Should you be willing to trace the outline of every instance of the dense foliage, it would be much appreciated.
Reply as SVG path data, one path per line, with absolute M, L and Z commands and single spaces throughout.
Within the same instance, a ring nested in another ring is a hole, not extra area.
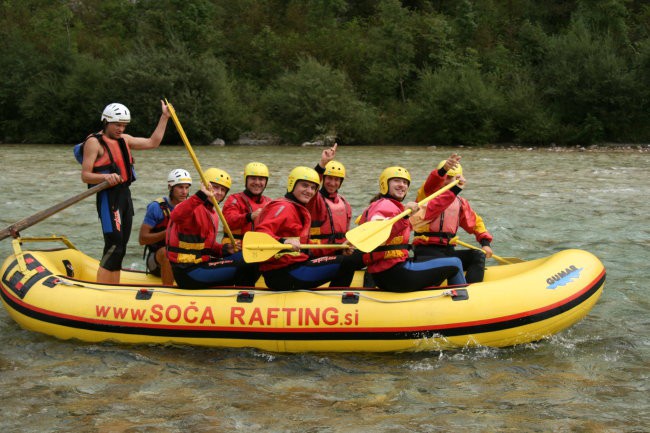
M 295 143 L 333 134 L 346 144 L 389 143 L 472 145 L 499 142 L 530 144 L 585 144 L 603 142 L 647 142 L 650 138 L 650 4 L 641 0 L 299 0 L 2 0 L 0 7 L 0 142 L 75 142 L 98 127 L 101 110 L 109 102 L 125 103 L 135 118 L 128 132 L 137 135 L 151 133 L 160 113 L 159 99 L 165 97 L 174 104 L 189 137 L 198 145 L 220 137 L 231 142 L 247 131 L 278 134 L 284 142 Z M 167 142 L 178 142 L 178 136 L 168 133 Z

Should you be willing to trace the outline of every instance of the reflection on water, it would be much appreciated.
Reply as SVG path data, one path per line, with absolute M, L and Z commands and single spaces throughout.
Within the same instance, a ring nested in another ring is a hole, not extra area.
M 608 279 L 602 299 L 584 321 L 550 340 L 519 347 L 416 354 L 274 354 L 255 351 L 155 346 L 131 346 L 60 341 L 18 328 L 4 310 L 0 310 L 0 393 L 3 404 L 2 431 L 194 432 L 211 431 L 401 432 L 492 431 L 567 431 L 642 432 L 649 423 L 648 386 L 650 345 L 647 253 L 650 241 L 646 215 L 650 214 L 647 154 L 634 152 L 566 152 L 482 149 L 452 149 L 461 153 L 468 185 L 463 194 L 483 217 L 495 238 L 495 254 L 533 259 L 566 248 L 583 248 L 598 255 L 608 269 Z M 79 166 L 72 157 L 71 146 L 0 146 L 0 229 L 80 192 Z M 377 176 L 387 165 L 403 165 L 411 171 L 414 187 L 421 183 L 430 169 L 453 150 L 412 147 L 341 148 L 337 159 L 345 164 L 348 174 L 342 189 L 357 215 L 377 189 Z M 288 171 L 296 165 L 316 165 L 320 148 L 196 148 L 204 169 L 214 165 L 226 169 L 234 179 L 233 190 L 241 190 L 244 164 L 254 159 L 265 163 L 272 169 L 268 196 L 283 195 Z M 147 202 L 166 193 L 166 173 L 180 166 L 198 177 L 183 147 L 136 153 L 138 180 L 133 187 L 136 217 L 126 264 L 143 270 L 141 247 L 137 246 L 137 233 Z M 24 236 L 63 234 L 84 251 L 97 258 L 103 246 L 92 197 L 24 231 Z M 10 254 L 10 240 L 0 241 L 1 259 Z

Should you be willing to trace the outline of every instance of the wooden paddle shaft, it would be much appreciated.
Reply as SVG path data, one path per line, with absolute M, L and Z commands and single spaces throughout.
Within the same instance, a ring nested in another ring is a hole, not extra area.
M 0 231 L 0 241 L 10 236 L 17 236 L 20 231 L 29 227 L 59 212 L 91 195 L 95 194 L 109 187 L 110 185 L 108 181 L 105 181 L 75 196 L 69 198 L 60 203 L 21 220 Z

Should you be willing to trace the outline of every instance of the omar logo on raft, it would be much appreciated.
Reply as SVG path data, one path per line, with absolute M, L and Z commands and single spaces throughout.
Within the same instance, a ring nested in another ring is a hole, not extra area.
M 578 279 L 583 268 L 578 268 L 574 265 L 572 265 L 563 270 L 557 273 L 546 279 L 547 285 L 548 283 L 547 289 L 555 289 L 559 287 L 563 286 L 569 283 L 575 279 Z

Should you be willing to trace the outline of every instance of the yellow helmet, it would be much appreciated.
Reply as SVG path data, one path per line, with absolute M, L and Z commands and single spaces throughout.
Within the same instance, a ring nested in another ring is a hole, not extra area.
M 318 173 L 314 169 L 303 166 L 298 166 L 293 169 L 290 173 L 288 177 L 287 188 L 287 192 L 291 193 L 295 187 L 295 183 L 299 180 L 303 180 L 308 181 L 314 183 L 319 186 L 320 180 Z
M 379 178 L 380 192 L 382 194 L 386 194 L 388 191 L 388 183 L 390 179 L 395 178 L 399 178 L 407 180 L 410 186 L 411 180 L 410 173 L 403 167 L 394 166 L 384 169 Z
M 346 175 L 345 168 L 343 164 L 337 161 L 331 161 L 326 164 L 325 169 L 323 176 L 329 176 L 338 177 L 344 179 Z
M 462 175 L 463 171 L 462 172 L 462 167 L 459 163 L 455 168 L 448 171 L 447 171 L 446 175 L 448 176 L 455 177 L 459 175 Z M 443 160 L 438 164 L 437 169 L 441 168 L 446 164 L 447 160 Z
M 221 169 L 217 168 L 210 168 L 204 172 L 205 177 L 210 183 L 214 183 L 223 186 L 229 190 L 231 188 L 232 182 L 231 178 L 227 172 Z
M 256 176 L 269 178 L 269 172 L 268 168 L 265 164 L 258 162 L 250 162 L 245 166 L 244 171 L 244 185 L 246 185 L 246 178 L 249 176 Z

